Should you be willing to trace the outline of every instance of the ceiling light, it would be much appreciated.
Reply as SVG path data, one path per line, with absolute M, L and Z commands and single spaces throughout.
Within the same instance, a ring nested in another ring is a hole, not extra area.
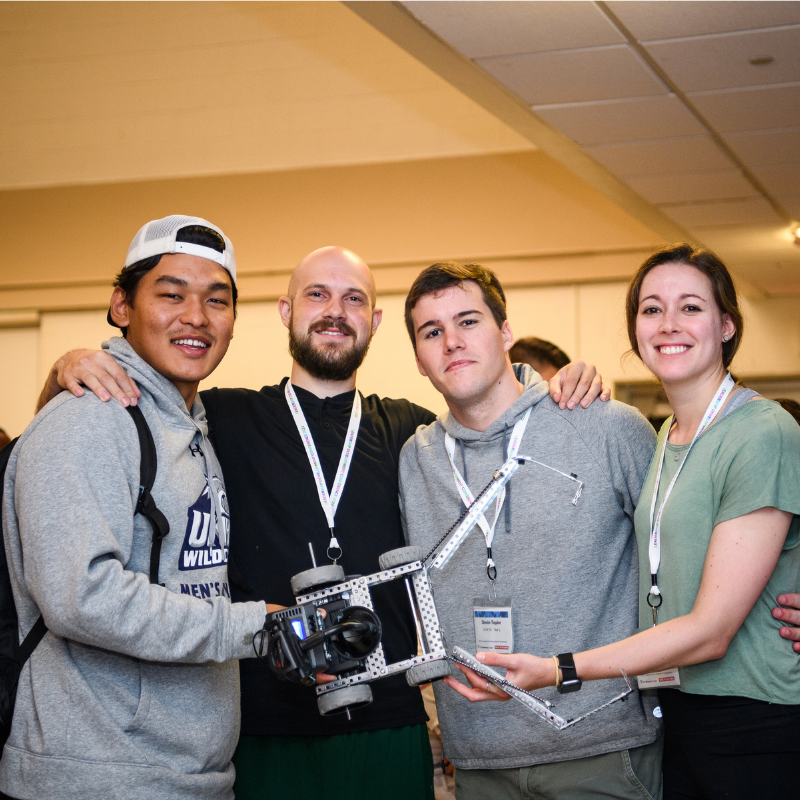
M 749 63 L 754 66 L 758 66 L 767 65 L 773 62 L 774 58 L 772 56 L 764 55 L 750 58 Z
M 796 245 L 800 245 L 800 225 L 794 227 L 792 231 L 793 238 Z

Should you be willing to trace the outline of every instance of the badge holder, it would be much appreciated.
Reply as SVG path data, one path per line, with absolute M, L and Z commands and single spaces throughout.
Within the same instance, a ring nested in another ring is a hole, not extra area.
M 510 597 L 497 597 L 492 584 L 489 598 L 483 597 L 473 599 L 473 613 L 475 632 L 476 648 L 480 651 L 490 651 L 505 654 L 514 653 L 513 621 L 512 616 L 512 602 Z

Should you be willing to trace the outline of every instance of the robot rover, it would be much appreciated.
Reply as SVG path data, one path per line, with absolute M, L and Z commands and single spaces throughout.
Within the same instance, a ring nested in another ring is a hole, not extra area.
M 371 681 L 405 672 L 408 684 L 415 686 L 441 679 L 450 674 L 450 662 L 459 663 L 475 670 L 558 729 L 563 729 L 627 696 L 633 690 L 625 675 L 627 690 L 602 706 L 574 719 L 566 720 L 554 713 L 552 704 L 508 682 L 498 673 L 480 664 L 468 652 L 457 648 L 448 656 L 428 576 L 428 568 L 443 568 L 520 465 L 533 459 L 517 456 L 507 460 L 471 505 L 426 555 L 421 547 L 409 546 L 383 553 L 379 559 L 380 572 L 346 579 L 343 568 L 336 564 L 316 566 L 311 550 L 313 568 L 296 575 L 290 580 L 297 606 L 268 614 L 264 627 L 254 638 L 255 653 L 281 678 L 313 686 L 319 672 L 335 676 L 336 680 L 316 686 L 318 708 L 322 715 L 344 712 L 350 719 L 350 712 L 372 702 Z M 419 654 L 392 664 L 387 663 L 381 643 L 381 624 L 374 610 L 370 588 L 394 580 L 404 580 L 421 650 Z M 579 497 L 583 484 L 573 476 L 579 485 L 575 500 Z

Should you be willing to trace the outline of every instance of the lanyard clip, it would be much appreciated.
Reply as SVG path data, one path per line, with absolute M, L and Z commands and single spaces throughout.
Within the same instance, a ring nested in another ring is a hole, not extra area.
M 657 612 L 663 601 L 663 597 L 657 584 L 657 575 L 651 573 L 651 589 L 647 596 L 647 602 L 652 610 L 653 622 L 654 628 L 657 624 Z
M 331 559 L 334 565 L 336 564 L 338 559 L 342 556 L 343 552 L 331 527 L 331 539 L 326 552 L 329 559 Z M 336 555 L 332 555 L 331 550 L 337 553 Z
M 492 558 L 492 552 L 491 547 L 487 547 L 487 565 L 486 569 L 488 578 L 492 583 L 496 580 L 497 576 L 497 571 L 495 563 Z

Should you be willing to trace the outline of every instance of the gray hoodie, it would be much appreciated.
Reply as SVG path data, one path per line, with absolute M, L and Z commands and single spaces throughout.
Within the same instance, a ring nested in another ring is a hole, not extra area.
M 140 452 L 134 421 L 118 403 L 63 393 L 43 408 L 23 434 L 12 455 L 6 475 L 3 517 L 5 545 L 22 639 L 41 612 L 49 630 L 21 673 L 11 734 L 0 762 L 0 790 L 21 799 L 90 798 L 160 799 L 232 798 L 234 770 L 230 763 L 240 727 L 238 659 L 253 655 L 252 634 L 262 626 L 266 610 L 263 602 L 231 604 L 227 576 L 229 521 L 222 475 L 209 442 L 202 403 L 197 398 L 190 415 L 176 386 L 142 360 L 122 338 L 103 344 L 142 389 L 141 406 L 156 444 L 158 469 L 152 495 L 171 525 L 160 555 L 160 586 L 148 582 L 152 529 L 141 515 L 134 516 L 139 484 Z
M 463 510 L 445 448 L 445 431 L 458 440 L 454 458 L 474 494 L 481 490 L 504 459 L 503 441 L 528 408 L 533 408 L 519 451 L 567 474 L 575 473 L 585 485 L 576 506 L 572 504 L 578 484 L 537 464 L 522 465 L 514 476 L 494 537 L 492 553 L 497 566 L 497 593 L 513 599 L 514 651 L 544 656 L 584 650 L 625 638 L 637 627 L 638 564 L 632 515 L 656 440 L 653 429 L 637 411 L 618 402 L 594 403 L 587 410 L 563 411 L 549 398 L 547 385 L 530 367 L 515 365 L 516 375 L 526 388 L 520 398 L 483 433 L 463 427 L 449 412 L 418 432 L 405 446 L 400 456 L 400 490 L 404 521 L 410 543 L 430 549 Z M 636 694 L 560 733 L 515 701 L 472 704 L 439 682 L 435 689 L 445 755 L 460 769 L 502 769 L 581 758 L 648 744 L 657 738 L 660 723 L 653 716 L 654 701 Z M 431 570 L 430 576 L 448 648 L 457 645 L 476 652 L 472 599 L 488 596 L 486 542 L 477 526 L 442 571 Z M 559 695 L 553 687 L 538 693 L 555 703 L 557 714 L 570 719 L 616 696 L 624 685 L 621 680 L 586 683 L 578 693 Z M 490 525 L 496 515 L 493 504 L 486 516 Z M 510 530 L 506 532 L 506 510 L 510 507 Z

